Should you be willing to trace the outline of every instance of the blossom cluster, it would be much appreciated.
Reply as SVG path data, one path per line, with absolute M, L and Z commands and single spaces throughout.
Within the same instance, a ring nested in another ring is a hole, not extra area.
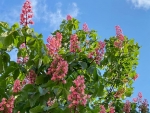
M 118 48 L 121 48 L 124 40 L 124 36 L 122 32 L 122 28 L 121 30 L 120 26 L 115 26 L 116 30 L 116 35 L 118 39 L 118 40 L 114 42 L 114 46 Z
M 89 29 L 87 24 L 85 22 L 83 25 L 83 31 L 88 32 L 89 32 Z
M 30 70 L 28 74 L 27 74 L 25 78 L 22 82 L 22 87 L 23 87 L 27 84 L 34 84 L 36 79 L 37 75 L 34 70 Z
M 27 62 L 29 59 L 29 57 L 27 56 L 23 57 L 18 57 L 17 60 L 18 65 L 19 64 L 23 64 L 27 63 Z M 19 48 L 22 49 L 26 48 L 26 44 L 24 43 L 22 43 Z
M 60 82 L 61 80 L 62 83 L 66 83 L 66 80 L 64 78 L 66 75 L 68 71 L 68 65 L 67 61 L 64 60 L 61 56 L 57 56 L 52 62 L 49 68 L 48 69 L 47 75 L 52 75 L 51 80 Z
M 56 100 L 54 99 L 53 101 L 50 97 L 49 100 L 47 102 L 47 106 L 49 106 L 49 107 L 53 105 L 54 104 Z
M 98 64 L 100 64 L 100 62 L 102 59 L 104 55 L 105 42 L 99 41 L 98 44 L 97 49 L 96 47 L 95 51 L 91 52 L 88 54 L 88 58 L 94 59 L 94 61 Z
M 26 47 L 26 44 L 24 43 L 22 43 L 19 48 L 22 49 Z
M 137 73 L 133 78 L 134 82 L 138 77 L 139 75 Z
M 78 38 L 76 34 L 72 34 L 74 35 L 71 35 L 70 40 L 70 52 L 73 52 L 74 53 L 80 50 L 79 44 L 81 43 L 78 41 Z
M 133 98 L 133 102 L 138 104 L 139 108 L 139 111 L 143 112 L 141 113 L 146 113 L 146 111 L 147 113 L 148 103 L 147 99 L 142 100 L 142 93 L 140 92 L 139 91 L 138 96 L 139 97 Z
M 106 109 L 105 109 L 104 105 L 100 105 L 100 112 L 98 113 L 106 113 Z
M 109 113 L 115 113 L 115 108 L 111 106 L 108 108 L 110 109 Z
M 28 74 L 27 74 L 25 78 L 22 82 L 21 84 L 20 80 L 16 79 L 14 83 L 13 90 L 14 93 L 18 93 L 26 84 L 34 84 L 35 82 L 36 76 L 37 76 L 35 72 L 32 70 L 30 70 Z
M 21 89 L 22 87 L 20 81 L 21 80 L 16 79 L 14 83 L 13 90 L 14 93 L 18 93 Z
M 81 105 L 85 106 L 87 102 L 87 99 L 90 98 L 90 95 L 85 94 L 85 86 L 84 81 L 85 83 L 84 78 L 84 76 L 79 76 L 72 82 L 76 85 L 75 86 L 71 86 L 70 89 L 70 94 L 68 96 L 68 101 L 70 102 L 69 107 L 70 108 L 75 108 L 79 105 Z
M 148 106 L 148 102 L 145 98 L 142 102 L 142 93 L 140 92 L 139 91 L 138 96 L 139 97 L 133 98 L 133 102 L 136 103 L 137 107 L 138 107 L 140 112 L 143 113 L 147 113 Z M 131 103 L 128 99 L 124 105 L 123 111 L 126 113 L 130 113 L 131 111 Z
M 125 90 L 124 88 L 120 89 L 114 94 L 115 99 L 116 98 L 122 98 L 120 97 L 124 94 Z
M 130 113 L 131 107 L 130 101 L 128 99 L 124 105 L 123 111 L 126 113 Z
M 105 108 L 104 105 L 100 105 L 100 112 L 98 113 L 107 113 Z M 111 105 L 110 103 L 108 109 L 109 107 L 109 113 L 115 113 L 115 108 L 111 106 Z
M 17 63 L 20 64 L 24 64 L 28 62 L 29 58 L 30 57 L 26 56 L 24 57 L 18 57 L 17 59 Z
M 27 26 L 29 24 L 34 24 L 34 23 L 31 19 L 33 16 L 32 7 L 31 6 L 31 2 L 28 0 L 26 0 L 26 1 L 23 6 L 22 9 L 22 13 L 20 15 L 20 24 L 24 26 Z
M 56 36 L 49 36 L 47 39 L 48 44 L 46 44 L 46 46 L 48 50 L 48 54 L 51 56 L 52 56 L 56 55 L 60 47 L 61 47 L 62 35 L 62 34 L 58 32 L 57 31 Z
M 67 15 L 67 19 L 68 21 L 72 19 L 71 15 Z
M 0 103 L 0 112 L 7 113 L 13 113 L 14 104 L 14 100 L 15 100 L 14 96 L 11 96 L 8 100 L 5 98 L 4 97 Z

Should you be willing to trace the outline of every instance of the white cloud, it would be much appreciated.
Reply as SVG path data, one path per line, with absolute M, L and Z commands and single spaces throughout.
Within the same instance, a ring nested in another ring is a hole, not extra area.
M 70 6 L 65 14 L 64 12 L 63 14 L 61 6 L 63 5 L 58 5 L 60 6 L 56 5 L 57 6 L 58 6 L 55 12 L 50 12 L 48 13 L 49 17 L 49 22 L 51 23 L 49 23 L 51 27 L 55 28 L 54 29 L 58 28 L 60 24 L 63 19 L 66 19 L 66 17 L 69 13 L 73 18 L 74 16 L 74 18 L 78 16 L 79 12 L 79 8 L 78 8 L 76 3 L 74 3 L 70 4 Z
M 2 12 L 1 10 L 0 21 L 4 21 L 7 22 L 12 25 L 13 24 L 16 22 L 19 22 L 19 18 L 20 12 L 21 11 L 17 10 L 19 8 L 15 9 L 8 10 L 10 11 L 8 12 L 4 12 L 6 11 Z
M 31 0 L 31 4 L 33 8 L 32 8 L 35 18 L 37 15 L 37 7 L 36 9 L 37 5 L 37 2 L 39 1 L 35 0 Z
M 46 28 L 47 29 L 52 28 L 52 30 L 54 30 L 58 28 L 62 20 L 66 18 L 67 14 L 69 14 L 73 17 L 75 18 L 77 17 L 79 13 L 79 9 L 76 3 L 71 3 L 67 5 L 60 2 L 58 2 L 55 4 L 55 8 L 51 9 L 52 8 L 47 5 L 48 4 L 46 3 L 50 1 L 44 0 L 30 0 L 33 8 L 32 9 L 34 14 L 33 21 L 35 21 L 35 24 L 41 24 L 43 23 L 47 25 Z M 1 12 L 0 16 L 0 20 L 5 21 L 11 24 L 11 25 L 15 23 L 20 21 L 20 17 L 21 9 L 23 4 L 18 4 L 18 6 L 11 8 L 7 10 L 3 10 L 3 8 L 0 8 L 0 12 Z M 3 4 L 3 2 L 0 3 Z M 65 8 L 63 7 L 64 5 L 65 7 Z
M 135 7 L 139 8 L 150 9 L 150 0 L 126 0 L 132 2 Z
M 60 23 L 61 23 L 62 20 L 66 18 L 67 14 L 69 14 L 73 17 L 77 17 L 79 13 L 79 9 L 76 3 L 73 3 L 69 4 L 68 8 L 66 12 L 64 12 L 62 6 L 64 5 L 60 2 L 59 2 L 55 4 L 56 8 L 56 10 L 55 11 L 51 11 L 51 9 L 48 9 L 48 7 L 45 0 L 40 1 L 42 0 L 37 1 L 39 0 L 31 0 L 32 5 L 33 7 L 34 17 L 35 21 L 39 22 L 43 22 L 47 24 L 49 24 L 47 25 L 53 29 L 53 30 L 58 28 Z
M 77 17 L 79 13 L 79 9 L 76 3 L 72 3 L 70 6 L 72 7 L 69 9 L 68 15 L 69 14 L 74 17 Z

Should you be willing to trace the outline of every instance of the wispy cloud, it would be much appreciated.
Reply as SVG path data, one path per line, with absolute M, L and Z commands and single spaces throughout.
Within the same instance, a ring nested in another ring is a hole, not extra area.
M 132 2 L 135 7 L 139 8 L 150 9 L 150 0 L 126 0 Z
M 58 28 L 59 25 L 63 19 L 65 19 L 67 14 L 69 14 L 73 17 L 77 17 L 79 13 L 79 8 L 78 8 L 76 3 L 71 3 L 73 4 L 69 5 L 71 7 L 69 7 L 67 12 L 65 13 L 62 12 L 62 7 L 61 9 L 62 4 L 58 3 L 60 4 L 55 6 L 57 6 L 57 8 L 55 12 L 49 12 L 50 21 L 49 19 L 49 22 L 51 23 L 49 23 L 51 27 L 54 27 L 54 29 Z
M 39 1 L 41 0 L 37 1 L 39 0 L 31 0 L 33 8 L 34 16 L 35 20 L 38 22 L 43 22 L 45 23 L 54 30 L 55 28 L 56 30 L 59 26 L 59 25 L 63 19 L 65 19 L 67 14 L 69 14 L 73 17 L 77 17 L 79 13 L 79 9 L 76 3 L 72 3 L 68 5 L 68 8 L 66 12 L 64 11 L 62 7 L 64 5 L 60 2 L 59 2 L 55 4 L 56 8 L 55 6 L 55 11 L 53 11 L 50 9 L 49 9 L 45 0 Z
M 51 29 L 54 30 L 58 28 L 62 20 L 65 19 L 67 14 L 70 14 L 71 16 L 76 18 L 79 14 L 79 9 L 76 3 L 72 2 L 74 3 L 62 4 L 61 2 L 57 2 L 54 6 L 56 7 L 50 7 L 48 6 L 48 2 L 51 2 L 47 0 L 30 0 L 33 8 L 34 16 L 33 20 L 34 20 L 36 24 L 41 24 L 43 23 L 47 25 L 46 27 Z M 5 10 L 2 8 L 0 8 L 0 21 L 5 21 L 11 24 L 15 23 L 20 21 L 20 16 L 22 4 L 19 4 L 14 7 L 9 8 L 11 9 Z M 1 5 L 2 7 L 3 5 L 3 0 L 2 0 Z M 65 7 L 65 8 L 63 7 L 64 5 Z
M 10 12 L 2 11 L 1 10 L 0 21 L 4 21 L 7 22 L 12 25 L 13 24 L 16 22 L 19 22 L 19 17 L 20 11 L 18 9 L 20 8 L 15 8 L 17 9 L 12 9 L 8 11 Z

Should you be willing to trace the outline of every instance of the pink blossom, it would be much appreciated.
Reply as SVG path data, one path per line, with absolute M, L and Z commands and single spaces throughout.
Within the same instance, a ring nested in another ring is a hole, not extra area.
M 52 106 L 55 102 L 55 98 L 53 101 L 50 97 L 49 100 L 47 102 L 47 106 Z
M 120 26 L 115 26 L 116 30 L 116 34 L 118 39 L 122 41 L 124 41 L 124 36 L 122 32 L 122 28 L 121 30 Z
M 121 48 L 122 46 L 122 41 L 119 40 L 114 42 L 114 46 L 117 48 Z
M 134 81 L 138 78 L 139 75 L 137 74 L 133 77 Z
M 123 111 L 126 113 L 130 113 L 131 106 L 129 101 L 128 99 L 124 105 Z
M 24 64 L 28 62 L 29 58 L 28 56 L 23 57 L 25 58 L 21 57 L 18 57 L 17 59 L 17 63 L 20 64 Z
M 46 44 L 46 46 L 48 50 L 48 54 L 51 56 L 57 55 L 57 53 L 60 47 L 61 47 L 62 35 L 61 33 L 57 32 L 56 35 L 56 37 L 49 36 L 47 40 L 48 44 Z
M 69 15 L 67 15 L 67 20 L 71 20 L 73 18 Z
M 149 107 L 147 99 L 144 99 L 144 101 L 140 101 L 141 105 L 139 105 L 139 111 L 141 111 L 141 113 L 147 113 L 147 111 L 148 107 L 147 109 L 148 105 Z
M 73 82 L 75 86 L 71 86 L 70 89 L 70 94 L 68 96 L 68 101 L 70 102 L 69 107 L 70 108 L 74 108 L 78 106 L 78 105 L 82 105 L 85 106 L 87 102 L 87 99 L 90 98 L 90 95 L 85 94 L 85 90 L 84 92 L 85 88 L 85 86 L 84 81 L 85 83 L 84 78 L 84 76 L 78 76 Z
M 116 108 L 112 107 L 112 103 L 110 103 L 109 106 L 109 113 L 115 113 L 115 109 Z
M 88 32 L 89 32 L 89 29 L 87 24 L 85 22 L 83 25 L 83 31 Z
M 76 34 L 72 34 L 74 35 L 71 35 L 70 42 L 70 52 L 73 52 L 74 53 L 80 50 L 79 44 L 81 43 L 78 41 L 78 38 Z
M 135 102 L 135 104 L 138 100 L 138 98 L 133 98 L 133 102 Z
M 22 59 L 21 61 L 22 57 L 18 57 L 17 59 L 17 63 L 20 64 L 22 63 Z
M 98 113 L 106 113 L 105 107 L 102 105 L 100 105 L 100 112 Z
M 96 50 L 89 53 L 88 54 L 88 58 L 93 59 L 94 59 L 94 61 L 98 64 L 100 64 L 100 62 L 102 59 L 104 55 L 105 42 L 100 41 L 99 40 L 98 45 L 95 49 Z
M 56 35 L 56 45 L 59 49 L 61 47 L 62 35 L 60 32 L 57 32 Z
M 20 24 L 24 26 L 27 26 L 29 24 L 34 24 L 34 22 L 30 19 L 34 16 L 33 15 L 31 4 L 29 0 L 26 0 L 22 8 L 22 13 L 20 15 Z
M 114 46 L 118 48 L 121 48 L 124 40 L 124 36 L 120 27 L 121 26 L 115 26 L 116 30 L 116 35 L 118 39 L 118 40 L 114 42 Z
M 144 101 L 142 103 L 143 106 L 148 107 L 148 103 L 147 99 L 144 99 Z
M 28 74 L 26 76 L 22 82 L 22 87 L 23 87 L 27 84 L 34 84 L 36 79 L 37 75 L 34 70 L 30 70 Z
M 139 92 L 138 95 L 138 96 L 141 100 L 142 97 L 142 94 L 143 93 Z
M 14 100 L 15 100 L 14 96 L 11 96 L 8 100 L 5 98 L 2 99 L 2 102 L 0 102 L 0 112 L 3 111 L 3 113 L 13 113 L 14 104 Z
M 133 101 L 139 105 L 138 107 L 140 112 L 141 110 L 142 113 L 146 113 L 147 112 L 148 102 L 145 98 L 142 102 L 142 93 L 140 92 L 139 91 L 138 96 L 137 98 L 133 98 Z
M 68 65 L 67 61 L 65 61 L 62 57 L 58 56 L 53 60 L 53 61 L 48 69 L 47 75 L 52 75 L 52 76 L 51 80 L 56 81 L 61 81 L 62 83 L 66 83 L 66 80 L 65 82 L 64 78 L 66 75 L 68 71 Z
M 26 47 L 25 43 L 23 43 L 20 45 L 20 49 L 22 49 Z
M 115 113 L 115 111 L 114 107 L 110 107 L 110 109 L 109 113 Z
M 3 111 L 4 109 L 4 107 L 1 101 L 0 106 L 0 111 Z
M 95 52 L 91 52 L 88 54 L 88 58 L 93 59 L 94 59 Z
M 15 80 L 13 88 L 13 92 L 16 93 L 20 91 L 21 89 L 21 87 L 20 80 L 16 79 L 18 80 Z

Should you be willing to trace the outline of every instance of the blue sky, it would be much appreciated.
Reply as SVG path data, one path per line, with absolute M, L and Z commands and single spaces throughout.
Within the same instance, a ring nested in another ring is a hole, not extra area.
M 87 23 L 90 29 L 94 29 L 98 31 L 98 33 L 102 40 L 111 36 L 115 36 L 115 25 L 120 25 L 122 29 L 124 34 L 130 38 L 134 38 L 139 44 L 142 48 L 140 49 L 139 64 L 137 70 L 138 75 L 139 73 L 139 78 L 135 81 L 134 85 L 135 89 L 132 98 L 137 96 L 138 92 L 143 92 L 143 98 L 147 98 L 150 104 L 150 65 L 149 67 L 150 61 L 150 6 L 150 0 L 85 0 L 87 1 L 79 0 L 61 0 L 63 1 L 57 0 L 31 0 L 33 7 L 34 15 L 34 19 L 35 25 L 31 26 L 35 29 L 35 31 L 39 33 L 43 33 L 45 42 L 49 34 L 58 28 L 60 23 L 62 19 L 65 19 L 67 14 L 69 14 L 78 19 L 82 25 L 85 21 Z M 22 5 L 25 0 L 0 0 L 0 21 L 6 21 L 12 24 L 15 22 L 19 22 L 19 17 L 21 10 Z M 12 59 L 16 59 L 16 56 L 12 56 Z

